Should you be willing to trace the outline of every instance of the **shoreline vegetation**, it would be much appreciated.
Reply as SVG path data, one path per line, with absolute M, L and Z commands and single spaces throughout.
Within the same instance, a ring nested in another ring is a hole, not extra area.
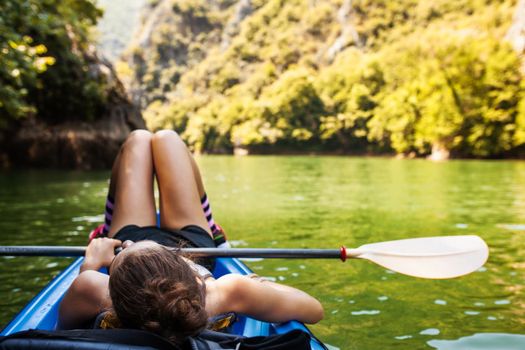
M 230 155 L 243 157 L 248 156 L 316 156 L 353 157 L 376 158 L 385 158 L 409 160 L 427 160 L 437 162 L 452 160 L 521 160 L 525 159 L 525 154 L 518 152 L 504 156 L 495 157 L 455 157 L 435 155 L 431 154 L 425 155 L 418 155 L 415 153 L 396 153 L 393 151 L 380 153 L 376 152 L 358 151 L 328 150 L 305 149 L 301 150 L 296 150 L 277 149 L 273 147 L 266 149 L 259 148 L 251 150 L 240 148 L 234 148 L 232 152 L 219 152 L 211 153 L 203 152 L 201 153 L 197 152 L 198 155 Z M 524 152 L 522 149 L 520 152 Z
M 130 129 L 145 127 L 151 130 L 175 129 L 196 153 L 227 154 L 330 154 L 390 156 L 439 160 L 454 158 L 494 159 L 525 158 L 525 86 L 523 53 L 525 38 L 525 0 L 466 0 L 450 1 L 326 0 L 311 1 L 295 0 L 150 0 L 142 6 L 122 6 L 123 11 L 140 11 L 141 23 L 122 56 L 110 64 L 95 48 L 98 35 L 95 28 L 103 13 L 94 0 L 26 1 L 6 0 L 1 6 L 0 77 L 0 164 L 5 167 L 18 165 L 84 168 L 108 168 L 105 159 L 111 159 Z M 110 10 L 104 28 L 127 28 L 113 25 Z M 118 13 L 119 18 L 137 18 L 137 12 Z

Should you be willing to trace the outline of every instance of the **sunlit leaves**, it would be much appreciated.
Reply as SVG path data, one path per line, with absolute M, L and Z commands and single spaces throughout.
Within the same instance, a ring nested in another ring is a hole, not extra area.
M 160 102 L 149 104 L 145 113 L 149 126 L 176 128 L 193 147 L 205 151 L 229 151 L 234 147 L 278 147 L 282 145 L 297 149 L 309 148 L 351 151 L 384 151 L 425 156 L 437 148 L 458 156 L 488 157 L 501 155 L 525 143 L 525 116 L 524 90 L 519 58 L 502 39 L 511 17 L 512 1 L 481 0 L 437 1 L 429 2 L 419 1 L 355 0 L 346 16 L 364 44 L 358 47 L 350 39 L 332 60 L 327 60 L 326 52 L 344 29 L 339 22 L 342 0 L 304 1 L 252 1 L 252 13 L 242 21 L 226 47 L 219 46 L 215 29 L 205 36 L 191 37 L 198 50 L 187 56 L 191 64 L 151 59 L 144 64 L 148 73 L 142 76 L 147 97 Z M 224 12 L 198 10 L 202 1 L 186 0 L 181 5 L 195 8 L 199 16 L 220 19 L 217 26 L 224 25 L 232 12 L 231 2 L 224 6 Z M 165 45 L 179 49 L 187 47 L 175 34 L 172 41 L 160 40 L 154 47 Z M 178 76 L 171 80 L 162 76 Z
M 49 118 L 56 120 L 71 118 L 74 113 L 79 118 L 93 118 L 95 113 L 100 110 L 100 105 L 106 102 L 102 87 L 103 83 L 89 71 L 83 53 L 88 49 L 90 28 L 94 25 L 101 12 L 90 0 L 29 0 L 25 1 L 5 0 L 0 2 L 0 127 L 6 127 L 11 120 L 35 114 L 45 119 Z
M 449 31 L 444 33 L 434 32 L 425 32 L 417 38 L 411 37 L 396 47 L 384 51 L 386 60 L 383 65 L 387 79 L 387 86 L 382 96 L 379 106 L 370 124 L 372 139 L 383 141 L 389 136 L 395 151 L 404 153 L 413 150 L 420 154 L 427 154 L 433 145 L 437 145 L 457 155 L 485 157 L 502 153 L 517 145 L 513 142 L 514 126 L 518 113 L 517 106 L 523 95 L 523 91 L 519 84 L 521 77 L 518 58 L 508 45 L 501 43 L 495 38 L 460 32 L 452 36 Z

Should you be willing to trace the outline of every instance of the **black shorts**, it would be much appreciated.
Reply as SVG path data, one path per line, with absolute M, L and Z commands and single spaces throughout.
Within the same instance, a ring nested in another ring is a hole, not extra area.
M 163 229 L 156 226 L 150 226 L 140 227 L 136 225 L 127 225 L 120 229 L 113 238 L 123 241 L 129 240 L 136 242 L 144 240 L 150 240 L 165 246 L 179 248 L 183 247 L 210 248 L 215 248 L 215 244 L 209 233 L 202 228 L 196 225 L 188 225 L 179 230 L 173 230 Z M 207 268 L 208 270 L 213 271 L 215 260 L 210 258 L 198 258 L 195 262 Z

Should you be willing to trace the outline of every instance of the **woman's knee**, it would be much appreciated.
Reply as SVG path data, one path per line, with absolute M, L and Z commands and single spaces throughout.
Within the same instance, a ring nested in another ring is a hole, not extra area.
M 175 131 L 171 130 L 161 130 L 156 132 L 153 136 L 152 141 L 153 144 L 158 145 L 166 144 L 170 144 L 170 146 L 174 147 L 178 146 L 185 147 L 185 145 L 180 136 Z
M 150 143 L 153 135 L 150 131 L 142 129 L 136 129 L 138 130 L 133 130 L 128 136 L 126 140 L 127 141 L 131 142 L 135 142 Z
M 148 148 L 148 149 L 151 147 L 152 133 L 146 130 L 133 130 L 129 135 L 126 140 L 126 141 L 123 146 L 124 150 L 126 148 L 137 148 L 135 147 Z

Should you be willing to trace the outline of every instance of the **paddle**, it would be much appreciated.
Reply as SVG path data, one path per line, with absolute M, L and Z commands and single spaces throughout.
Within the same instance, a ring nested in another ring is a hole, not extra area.
M 179 250 L 196 256 L 219 257 L 248 257 L 271 258 L 297 258 L 340 259 L 344 261 L 348 258 L 366 259 L 393 271 L 412 276 L 424 278 L 437 279 L 453 278 L 473 272 L 482 266 L 488 258 L 488 248 L 485 242 L 478 236 L 471 235 L 467 236 L 452 236 L 417 238 L 367 244 L 355 249 L 348 249 L 343 246 L 339 249 L 269 249 L 247 248 L 220 249 L 216 248 L 184 248 Z M 63 246 L 0 246 L 0 256 L 82 256 L 85 252 L 85 247 Z

